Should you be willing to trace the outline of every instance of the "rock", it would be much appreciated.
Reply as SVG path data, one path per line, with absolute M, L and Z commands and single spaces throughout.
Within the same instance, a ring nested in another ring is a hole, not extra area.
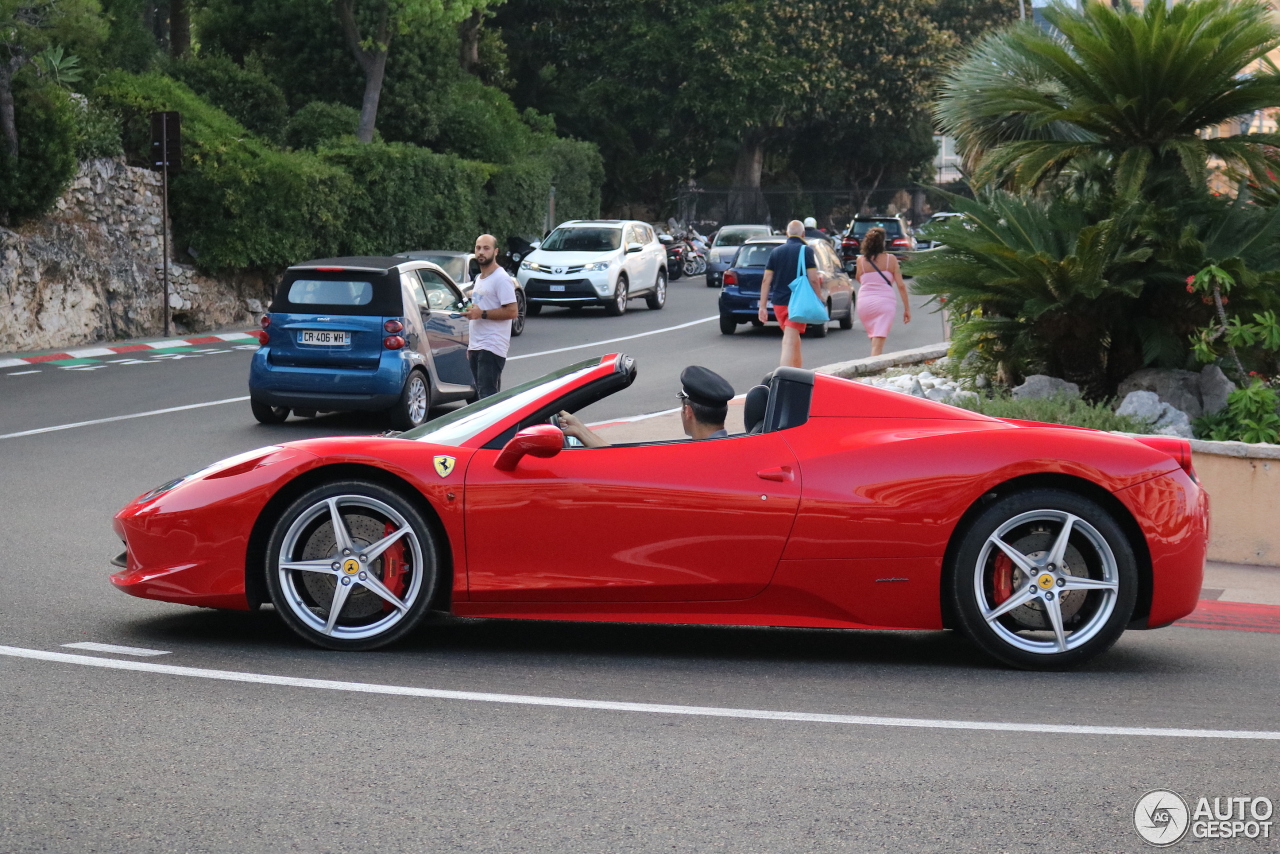
M 912 396 L 921 397 L 925 397 L 925 392 L 918 379 L 913 376 L 910 383 L 909 392 Z
M 972 391 L 961 390 L 954 393 L 950 401 L 953 405 L 959 405 L 978 400 L 978 395 Z
M 1047 398 L 1059 393 L 1065 393 L 1076 396 L 1080 395 L 1078 385 L 1058 378 L 1045 375 L 1027 376 L 1023 384 L 1012 389 L 1012 396 L 1016 399 L 1028 399 Z
M 1199 391 L 1204 414 L 1214 414 L 1227 406 L 1227 399 L 1230 392 L 1236 390 L 1236 385 L 1229 379 L 1217 365 L 1206 365 L 1201 371 L 1199 377 Z
M 989 381 L 986 375 L 977 375 L 974 380 L 975 387 L 979 389 L 986 389 L 989 385 Z
M 948 389 L 939 387 L 928 388 L 923 394 L 929 400 L 941 402 L 945 402 L 953 397 L 953 392 Z
M 1162 413 L 1153 425 L 1153 432 L 1159 435 L 1175 436 L 1186 439 L 1194 438 L 1190 420 L 1186 413 L 1173 407 L 1167 403 L 1162 403 Z
M 1134 391 L 1127 394 L 1120 405 L 1116 410 L 1116 415 L 1127 416 L 1152 424 L 1160 417 L 1163 412 L 1160 399 L 1154 392 L 1146 391 Z
M 1130 392 L 1140 390 L 1153 392 L 1163 401 L 1195 418 L 1203 414 L 1204 410 L 1201 399 L 1200 382 L 1200 374 L 1189 371 L 1155 368 L 1147 368 L 1135 372 L 1121 382 L 1117 390 L 1117 396 L 1126 397 Z

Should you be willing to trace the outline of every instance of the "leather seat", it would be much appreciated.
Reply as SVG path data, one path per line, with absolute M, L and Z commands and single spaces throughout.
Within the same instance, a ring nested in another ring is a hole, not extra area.
M 767 409 L 769 394 L 769 387 L 765 385 L 758 385 L 753 387 L 747 392 L 744 402 L 744 421 L 747 434 L 753 434 L 758 433 L 762 430 Z

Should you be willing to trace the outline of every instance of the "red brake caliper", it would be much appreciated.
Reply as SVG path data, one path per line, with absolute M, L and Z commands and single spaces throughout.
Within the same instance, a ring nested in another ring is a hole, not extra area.
M 996 556 L 994 564 L 993 593 L 995 604 L 999 605 L 1012 596 L 1012 562 L 1007 555 L 1001 553 Z
M 398 598 L 402 598 L 405 587 L 405 578 L 407 571 L 405 564 L 405 545 L 402 538 L 389 547 L 382 555 L 383 567 L 382 580 L 385 587 Z M 389 536 L 397 530 L 395 525 L 387 523 L 384 530 L 384 536 Z M 389 612 L 393 607 L 391 603 L 383 601 L 383 610 Z

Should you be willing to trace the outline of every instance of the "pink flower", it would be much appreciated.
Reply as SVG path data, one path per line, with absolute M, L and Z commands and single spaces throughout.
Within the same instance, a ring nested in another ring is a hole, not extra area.
M 1194 293 L 1195 289 L 1193 285 L 1189 283 L 1186 287 L 1187 292 L 1190 293 Z
M 1189 286 L 1192 285 L 1196 277 L 1194 274 L 1186 277 L 1186 281 Z

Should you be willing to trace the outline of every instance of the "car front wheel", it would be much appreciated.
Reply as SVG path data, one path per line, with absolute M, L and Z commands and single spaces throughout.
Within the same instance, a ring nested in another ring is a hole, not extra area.
M 620 276 L 617 282 L 614 297 L 610 302 L 606 304 L 606 313 L 611 316 L 620 316 L 626 312 L 629 295 L 629 289 L 628 282 L 625 276 Z
M 516 294 L 517 310 L 517 317 L 512 321 L 511 330 L 511 335 L 514 337 L 521 335 L 524 330 L 526 317 L 528 313 L 528 309 L 527 300 L 522 290 L 517 290 Z
M 437 582 L 437 551 L 430 527 L 413 504 L 391 489 L 372 482 L 345 480 L 311 489 L 291 504 L 276 521 L 269 540 L 266 566 L 267 586 L 275 609 L 292 630 L 309 642 L 322 647 L 341 650 L 366 650 L 392 643 L 413 629 L 425 616 Z
M 1062 490 L 1034 489 L 999 498 L 980 514 L 965 534 L 949 572 L 951 600 L 962 629 L 983 650 L 1007 664 L 1023 669 L 1060 670 L 1081 664 L 1111 648 L 1130 621 L 1137 597 L 1138 575 L 1133 551 L 1121 528 L 1107 511 L 1089 499 Z

